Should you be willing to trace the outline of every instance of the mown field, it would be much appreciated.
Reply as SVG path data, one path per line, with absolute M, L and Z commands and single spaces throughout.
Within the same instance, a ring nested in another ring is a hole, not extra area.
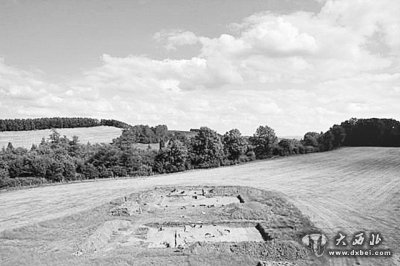
M 112 140 L 120 136 L 122 131 L 120 128 L 113 127 L 107 126 L 97 126 L 99 127 L 77 128 L 70 128 L 56 129 L 62 136 L 66 136 L 71 139 L 74 135 L 79 137 L 80 143 L 85 143 L 89 142 L 93 144 L 98 143 L 111 143 Z M 32 144 L 39 144 L 43 137 L 47 139 L 52 132 L 49 128 L 49 130 L 21 131 L 14 131 L 0 132 L 0 148 L 6 147 L 10 141 L 14 147 L 23 147 L 28 149 L 31 148 Z
M 315 225 L 326 233 L 331 239 L 340 231 L 345 232 L 350 236 L 358 231 L 380 232 L 384 239 L 383 247 L 391 248 L 395 255 L 385 261 L 385 265 L 400 265 L 400 247 L 400 148 L 357 147 L 359 148 L 343 148 L 335 151 L 282 158 L 273 160 L 260 161 L 236 166 L 149 177 L 145 178 L 108 180 L 43 187 L 0 193 L 0 231 L 31 225 L 39 222 L 61 217 L 93 208 L 120 196 L 158 186 L 169 185 L 240 185 L 281 192 L 311 220 Z M 329 261 L 330 265 L 383 265 L 372 258 L 334 258 Z M 29 239 L 0 239 L 0 254 L 5 247 L 23 245 L 29 245 Z

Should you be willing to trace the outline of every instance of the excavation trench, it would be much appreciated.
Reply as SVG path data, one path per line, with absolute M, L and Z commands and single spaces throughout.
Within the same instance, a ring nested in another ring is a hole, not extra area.
M 164 207 L 175 207 L 190 206 L 194 207 L 198 206 L 203 207 L 215 207 L 227 205 L 233 203 L 240 203 L 240 200 L 236 197 L 222 196 L 208 197 L 200 195 L 194 195 L 190 196 L 186 195 L 179 195 L 175 196 L 170 196 L 164 197 L 160 205 Z
M 149 248 L 184 248 L 196 242 L 242 242 L 251 241 L 260 242 L 264 241 L 263 237 L 257 229 L 256 227 L 243 227 L 220 224 L 216 225 L 201 225 L 197 224 L 195 225 L 188 225 L 169 227 L 160 227 L 158 228 L 150 227 L 147 234 L 147 240 L 149 243 Z
M 273 193 L 245 187 L 182 187 L 178 188 L 164 187 L 130 195 L 113 201 L 109 204 L 107 221 L 97 228 L 80 246 L 80 252 L 85 253 L 112 252 L 108 254 L 128 252 L 137 252 L 156 257 L 160 254 L 168 254 L 175 255 L 179 250 L 188 256 L 211 253 L 215 255 L 225 251 L 225 256 L 237 256 L 241 259 L 248 255 L 254 258 L 304 258 L 306 254 L 305 249 L 296 239 L 297 233 L 295 229 L 309 226 L 298 212 L 294 212 L 294 208 Z M 292 219 L 285 218 L 290 214 Z

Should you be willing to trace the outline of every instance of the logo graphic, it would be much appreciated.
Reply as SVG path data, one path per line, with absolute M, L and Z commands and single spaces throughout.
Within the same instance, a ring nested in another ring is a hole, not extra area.
M 321 257 L 323 254 L 325 250 L 325 246 L 327 243 L 327 237 L 323 234 L 317 233 L 313 233 L 315 234 L 309 234 L 305 235 L 302 239 L 303 244 L 310 248 L 317 257 Z

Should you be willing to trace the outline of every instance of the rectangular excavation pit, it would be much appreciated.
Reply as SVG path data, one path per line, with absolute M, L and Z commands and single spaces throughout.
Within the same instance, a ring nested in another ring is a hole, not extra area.
M 208 192 L 208 191 L 204 189 L 173 189 L 169 194 L 169 196 L 191 196 L 200 195 L 204 196 L 209 193 Z
M 139 203 L 132 201 L 127 201 L 122 204 L 111 209 L 110 211 L 111 215 L 116 216 L 131 216 L 135 214 L 140 214 L 142 213 L 142 209 Z
M 211 207 L 222 206 L 227 205 L 233 203 L 240 203 L 239 197 L 229 196 L 225 196 L 207 197 L 199 195 L 192 196 L 172 196 L 164 197 L 160 204 L 161 206 L 170 207 L 194 206 L 204 206 Z
M 197 224 L 195 225 L 190 225 L 154 228 L 155 227 L 149 227 L 147 234 L 147 238 L 146 242 L 149 242 L 149 248 L 182 248 L 196 242 L 246 242 L 250 241 L 263 242 L 264 240 L 258 229 L 255 227 L 237 227 L 230 225 L 201 225 Z

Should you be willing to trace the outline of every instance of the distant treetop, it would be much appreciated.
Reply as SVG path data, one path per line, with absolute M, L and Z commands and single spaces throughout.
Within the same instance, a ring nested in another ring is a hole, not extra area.
M 54 117 L 52 118 L 45 118 L 23 119 L 0 119 L 0 131 L 21 131 L 38 130 L 56 128 L 76 128 L 85 127 L 108 126 L 112 126 L 120 128 L 126 128 L 131 126 L 126 123 L 117 120 L 107 119 L 101 119 L 101 120 L 90 118 L 83 118 L 77 117 L 73 118 L 63 117 Z

